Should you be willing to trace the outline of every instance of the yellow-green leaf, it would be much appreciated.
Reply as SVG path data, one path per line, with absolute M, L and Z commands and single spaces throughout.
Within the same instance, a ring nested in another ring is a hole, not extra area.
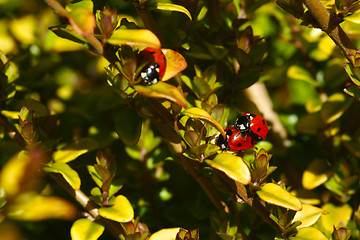
M 308 228 L 302 228 L 298 230 L 298 232 L 295 237 L 291 237 L 288 239 L 293 240 L 328 240 L 328 239 L 322 232 L 315 228 L 311 227 L 306 227 Z
M 172 85 L 168 84 L 164 82 L 157 82 L 159 83 L 149 86 L 135 85 L 134 87 L 137 92 L 147 97 L 158 98 L 164 98 L 173 102 L 184 108 L 187 106 L 186 100 L 182 93 L 181 93 L 179 89 Z
M 301 222 L 301 225 L 297 228 L 301 228 L 308 227 L 316 223 L 324 211 L 320 208 L 307 204 L 302 204 L 303 209 L 302 210 L 297 212 L 294 217 L 292 222 L 299 221 Z
M 162 80 L 165 81 L 170 79 L 177 75 L 178 73 L 186 69 L 188 65 L 184 57 L 179 53 L 173 50 L 169 49 L 161 49 L 164 54 L 165 55 L 167 64 L 164 76 L 163 76 Z
M 156 232 L 150 236 L 149 240 L 175 240 L 176 236 L 179 231 L 180 228 L 168 228 L 166 229 L 162 229 Z
M 81 218 L 83 219 L 79 219 L 74 222 L 71 228 L 71 236 L 72 240 L 96 240 L 101 236 L 104 231 L 104 226 L 100 225 L 102 224 L 97 223 L 85 218 Z
M 8 211 L 9 209 L 8 217 L 18 220 L 31 221 L 40 221 L 48 219 L 57 219 L 72 220 L 77 216 L 78 212 L 76 208 L 69 202 L 63 199 L 58 197 L 48 196 L 35 195 L 31 194 L 27 194 L 17 199 L 16 203 L 10 205 Z
M 74 10 L 70 12 L 70 16 L 69 21 L 76 32 L 80 34 L 85 37 L 91 35 L 89 34 L 93 34 L 95 26 L 95 17 L 92 11 L 89 10 L 85 8 L 75 8 Z
M 19 119 L 19 111 L 13 111 L 5 110 L 1 110 L 1 115 L 5 116 L 7 118 L 15 119 Z
M 352 104 L 351 98 L 350 98 L 345 95 L 341 93 L 336 93 L 332 95 L 331 95 L 323 105 L 321 112 L 321 116 L 324 122 L 328 124 L 333 122 L 342 116 L 347 108 Z
M 315 160 L 311 162 L 308 168 L 304 171 L 302 179 L 302 183 L 304 188 L 308 190 L 314 189 L 327 181 L 330 174 L 330 172 L 329 171 L 325 171 L 328 166 L 324 160 L 319 159 L 315 159 Z
M 54 151 L 53 158 L 55 162 L 59 162 L 66 163 L 71 161 L 75 159 L 81 155 L 89 151 L 87 150 L 89 149 L 62 149 L 55 152 Z
M 184 7 L 180 5 L 169 3 L 162 3 L 158 2 L 153 5 L 151 5 L 149 6 L 158 10 L 173 11 L 181 12 L 182 13 L 186 14 L 189 18 L 191 21 L 192 19 L 190 12 Z
M 212 118 L 210 114 L 204 110 L 200 108 L 194 107 L 187 109 L 180 114 L 182 114 L 192 118 L 199 119 L 206 121 L 212 124 L 220 131 L 223 136 L 225 136 L 225 134 L 224 130 L 220 124 L 213 118 Z
M 284 189 L 278 185 L 274 183 L 266 183 L 262 188 L 262 189 L 256 192 L 260 198 L 266 202 L 289 209 L 297 211 L 299 211 L 302 209 L 302 205 L 299 199 L 294 196 Z
M 80 189 L 81 183 L 80 177 L 79 176 L 77 172 L 71 168 L 68 164 L 60 162 L 56 162 L 50 167 L 46 167 L 45 166 L 44 171 L 49 172 L 58 173 L 62 175 L 64 179 L 68 182 L 73 189 L 76 190 Z
M 115 31 L 114 31 L 110 38 L 106 40 L 109 43 L 115 45 L 120 45 L 124 44 L 131 45 L 139 45 L 156 48 L 159 49 L 161 45 L 160 41 L 155 34 L 150 31 L 151 30 L 143 29 L 119 29 Z
M 350 219 L 352 214 L 352 208 L 347 204 L 345 204 L 340 206 L 336 206 L 332 203 L 328 203 L 322 206 L 323 211 L 328 212 L 328 214 L 324 215 L 321 216 L 322 224 L 324 229 L 332 234 L 333 230 L 333 226 L 337 227 L 341 221 L 346 226 Z
M 132 220 L 134 216 L 134 211 L 131 204 L 128 199 L 124 196 L 120 195 L 115 198 L 115 202 L 113 206 L 107 207 L 102 207 L 99 209 L 99 213 L 102 217 L 113 220 L 119 222 L 128 222 Z
M 216 169 L 225 173 L 228 177 L 245 185 L 249 184 L 251 180 L 251 177 L 249 169 L 241 157 L 237 156 L 227 153 L 220 153 L 212 160 L 205 160 L 206 163 L 212 167 Z
M 344 18 L 345 22 L 346 21 L 352 22 L 358 24 L 360 23 L 360 12 L 356 12 L 356 13 L 350 15 Z

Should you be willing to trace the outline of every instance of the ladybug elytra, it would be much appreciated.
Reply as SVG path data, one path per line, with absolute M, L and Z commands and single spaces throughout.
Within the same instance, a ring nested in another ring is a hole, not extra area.
M 140 77 L 142 81 L 145 85 L 151 85 L 155 84 L 160 81 L 164 75 L 166 68 L 166 60 L 165 56 L 161 50 L 149 47 L 147 47 L 138 54 L 137 63 L 139 65 L 146 63 L 140 73 Z

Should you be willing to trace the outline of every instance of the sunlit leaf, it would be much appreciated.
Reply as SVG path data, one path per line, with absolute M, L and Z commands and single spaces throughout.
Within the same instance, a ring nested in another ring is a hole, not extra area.
M 324 122 L 328 124 L 329 123 L 333 122 L 341 117 L 349 106 L 351 105 L 351 99 L 345 95 L 341 93 L 336 93 L 332 95 L 331 95 L 323 105 L 321 112 L 321 116 Z
M 353 84 L 350 85 L 346 87 L 345 87 L 343 91 L 347 94 L 358 99 L 360 99 L 360 87 Z
M 54 151 L 53 157 L 55 162 L 59 162 L 66 163 L 76 159 L 78 157 L 87 152 L 88 152 L 88 149 L 62 149 L 55 152 Z
M 155 34 L 150 31 L 151 30 L 143 29 L 117 29 L 107 40 L 108 43 L 115 45 L 120 45 L 124 44 L 131 45 L 139 45 L 156 48 L 159 49 L 161 45 L 160 41 Z
M 308 227 L 316 223 L 322 214 L 323 214 L 324 210 L 320 208 L 308 204 L 304 204 L 302 205 L 303 209 L 302 210 L 297 212 L 294 217 L 292 222 L 299 221 L 301 222 L 301 225 L 297 228 L 301 228 Z
M 48 28 L 52 31 L 58 36 L 62 38 L 67 39 L 74 42 L 83 44 L 88 42 L 84 37 L 74 30 L 74 28 L 70 25 L 67 25 L 63 26 L 55 26 Z
M 102 217 L 113 220 L 113 221 L 122 222 L 128 222 L 132 220 L 134 216 L 134 211 L 131 204 L 128 199 L 124 196 L 120 195 L 115 198 L 115 202 L 113 206 L 107 207 L 102 207 L 99 209 L 99 213 Z
M 213 118 L 212 118 L 210 114 L 204 110 L 200 108 L 194 107 L 187 109 L 180 114 L 182 114 L 195 119 L 200 119 L 208 122 L 212 124 L 220 131 L 223 136 L 225 136 L 225 134 L 224 130 L 220 124 Z
M 154 233 L 150 236 L 149 240 L 175 240 L 176 236 L 179 231 L 180 228 L 168 228 L 166 229 L 162 229 Z
M 352 207 L 347 204 L 336 206 L 334 204 L 330 203 L 326 203 L 326 204 L 322 206 L 323 211 L 328 212 L 328 214 L 324 215 L 321 216 L 322 224 L 324 229 L 332 234 L 333 230 L 333 226 L 338 226 L 341 221 L 346 226 L 350 219 L 352 215 Z
M 347 21 L 358 24 L 360 23 L 360 12 L 355 12 L 357 13 L 351 14 L 349 15 L 344 18 L 345 21 Z
M 304 172 L 302 179 L 302 183 L 304 188 L 310 190 L 315 188 L 319 186 L 327 181 L 331 173 L 327 171 L 328 166 L 325 161 L 324 161 L 320 159 L 314 159 L 309 166 Z
M 289 193 L 289 192 L 278 185 L 274 183 L 267 183 L 260 190 L 256 192 L 259 197 L 266 202 L 289 209 L 297 211 L 299 211 L 302 209 L 302 205 L 299 199 Z
M 92 11 L 89 10 L 85 8 L 75 8 L 74 10 L 70 12 L 70 14 L 71 18 L 69 20 L 75 31 L 82 35 L 83 36 L 88 36 L 94 32 L 95 24 L 95 17 Z
M 79 219 L 74 222 L 71 228 L 71 236 L 72 240 L 96 240 L 101 236 L 104 231 L 104 226 L 85 218 L 81 218 L 83 219 Z
M 66 10 L 70 12 L 76 9 L 82 8 L 80 9 L 86 9 L 93 12 L 94 4 L 92 0 L 82 0 L 80 1 L 74 1 L 66 5 Z
M 205 160 L 206 163 L 212 167 L 216 169 L 225 173 L 228 177 L 245 185 L 249 184 L 251 180 L 251 177 L 249 169 L 241 157 L 237 156 L 227 153 L 220 153 L 212 160 Z
M 71 220 L 75 218 L 78 213 L 77 209 L 69 202 L 61 198 L 57 197 L 27 194 L 19 199 L 18 198 L 16 203 L 10 205 L 9 210 L 8 216 L 13 219 L 27 221 L 40 221 L 48 219 L 58 219 Z
M 164 54 L 165 55 L 167 64 L 165 73 L 162 79 L 164 81 L 168 80 L 172 78 L 182 71 L 186 69 L 188 65 L 184 57 L 179 53 L 173 50 L 169 49 L 161 49 Z
M 180 12 L 186 14 L 189 18 L 191 21 L 192 19 L 190 12 L 184 7 L 180 5 L 170 3 L 154 2 L 154 4 L 150 4 L 149 7 L 152 8 L 159 10 L 171 11 L 175 11 Z
M 328 240 L 328 239 L 322 232 L 317 229 L 313 227 L 308 227 L 306 228 L 302 228 L 298 230 L 298 232 L 295 237 L 291 237 L 288 239 L 293 240 Z
M 179 89 L 172 85 L 168 84 L 164 82 L 157 82 L 159 83 L 149 86 L 135 85 L 134 87 L 137 92 L 144 96 L 154 98 L 164 98 L 173 102 L 177 104 L 182 107 L 186 107 L 187 105 L 186 100 L 182 93 L 181 93 Z
M 355 85 L 360 86 L 360 79 L 359 81 L 360 73 L 360 68 L 358 67 L 354 68 L 351 63 L 346 63 L 344 66 L 346 72 L 351 80 Z
M 46 167 L 43 169 L 47 172 L 50 172 L 57 173 L 61 174 L 66 181 L 70 184 L 72 188 L 76 190 L 80 189 L 81 181 L 79 176 L 77 172 L 71 168 L 68 164 L 61 162 L 56 162 L 50 167 Z

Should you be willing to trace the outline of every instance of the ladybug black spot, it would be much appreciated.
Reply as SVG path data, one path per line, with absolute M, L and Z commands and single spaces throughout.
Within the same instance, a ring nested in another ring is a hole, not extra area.
M 262 120 L 262 122 L 265 126 L 265 120 Z
M 231 136 L 233 134 L 232 129 L 231 131 L 230 129 L 226 131 L 226 135 L 229 136 Z
M 259 126 L 257 129 L 257 132 L 260 132 L 261 128 Z
M 240 141 L 238 144 L 238 147 L 241 147 L 242 145 L 242 143 Z

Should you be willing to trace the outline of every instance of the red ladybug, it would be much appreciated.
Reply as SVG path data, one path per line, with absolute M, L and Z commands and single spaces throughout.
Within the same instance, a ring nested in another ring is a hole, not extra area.
M 161 80 L 164 75 L 166 68 L 166 60 L 165 56 L 161 50 L 160 49 L 156 49 L 149 47 L 147 47 L 138 54 L 137 61 L 138 66 L 145 63 L 145 65 L 143 68 L 140 73 L 140 77 L 144 84 L 147 85 L 151 85 L 155 84 Z
M 231 127 L 225 129 L 226 136 L 225 140 L 222 135 L 219 136 L 216 142 L 217 145 L 223 150 L 235 150 L 233 151 L 245 150 L 251 148 L 255 145 L 256 141 L 250 134 L 243 132 L 242 132 L 234 127 L 236 126 L 229 126 Z
M 234 125 L 234 127 L 243 133 L 247 133 L 251 135 L 257 142 L 266 138 L 268 132 L 268 128 L 267 124 L 265 120 L 262 116 L 252 113 L 244 113 L 237 119 Z

